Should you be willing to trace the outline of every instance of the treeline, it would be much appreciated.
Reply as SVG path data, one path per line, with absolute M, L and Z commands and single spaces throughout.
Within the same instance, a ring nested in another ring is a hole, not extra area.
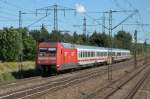
M 33 38 L 33 37 L 28 35 L 29 32 L 28 29 L 24 28 L 25 29 L 16 29 L 12 27 L 8 28 L 4 28 L 1 30 L 0 31 L 0 60 L 3 61 L 14 61 L 18 60 L 19 56 L 22 55 L 24 60 L 30 60 L 34 59 L 35 54 L 36 42 Z
M 88 36 L 81 33 L 75 33 L 77 32 L 72 33 L 72 34 L 55 31 L 52 31 L 50 34 L 48 31 L 43 25 L 42 28 L 39 30 L 29 30 L 25 28 L 17 29 L 12 27 L 8 28 L 4 28 L 0 30 L 0 60 L 3 61 L 15 61 L 19 59 L 17 58 L 21 55 L 23 56 L 23 60 L 34 60 L 36 51 L 36 46 L 37 42 L 47 41 L 51 41 L 55 42 L 55 41 L 72 43 L 77 44 L 91 45 L 94 46 L 109 47 L 111 43 L 112 45 L 112 47 L 117 48 L 130 49 L 128 50 L 132 49 L 132 37 L 130 33 L 124 31 L 120 31 L 115 35 L 111 38 L 112 40 L 112 42 L 110 42 L 110 37 L 109 37 L 108 33 L 102 33 L 96 32 L 96 31 L 91 34 L 93 35 L 88 35 Z

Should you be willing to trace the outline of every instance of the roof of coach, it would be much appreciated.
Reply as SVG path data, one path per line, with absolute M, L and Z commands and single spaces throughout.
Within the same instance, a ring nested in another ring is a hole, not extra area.
M 110 48 L 98 47 L 94 46 L 80 45 L 68 43 L 60 43 L 62 44 L 64 48 L 74 48 L 85 49 L 89 49 L 100 50 L 98 49 L 104 50 L 108 50 Z M 129 50 L 123 49 L 112 48 L 112 51 L 116 51 L 114 52 L 118 51 L 121 52 L 119 51 L 124 52 L 129 52 Z
M 92 46 L 84 45 L 80 45 L 68 43 L 61 43 L 64 47 L 65 48 L 75 48 L 88 49 L 101 49 L 99 48 L 103 49 L 107 49 L 108 48 L 100 47 Z

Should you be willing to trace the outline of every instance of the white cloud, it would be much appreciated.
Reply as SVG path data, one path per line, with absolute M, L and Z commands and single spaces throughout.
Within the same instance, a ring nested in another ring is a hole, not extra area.
M 82 5 L 77 3 L 75 6 L 76 7 L 76 11 L 79 13 L 85 13 L 86 11 L 85 7 Z

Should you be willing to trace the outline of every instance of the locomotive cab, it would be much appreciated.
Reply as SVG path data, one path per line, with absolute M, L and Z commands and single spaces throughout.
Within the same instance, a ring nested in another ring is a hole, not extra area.
M 56 71 L 56 63 L 57 49 L 56 47 L 46 46 L 42 47 L 44 46 L 38 48 L 37 57 L 37 64 L 36 62 L 37 66 L 37 70 L 38 68 L 41 72 L 45 73 L 43 72 L 52 72 Z

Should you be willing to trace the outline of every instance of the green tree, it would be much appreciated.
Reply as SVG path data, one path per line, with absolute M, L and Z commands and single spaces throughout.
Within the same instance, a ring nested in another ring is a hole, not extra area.
M 104 47 L 108 47 L 109 45 L 108 46 L 109 42 L 109 36 L 103 33 L 101 34 L 102 33 L 98 33 L 95 31 L 90 37 L 90 41 L 91 45 L 99 46 Z
M 24 47 L 23 52 L 23 59 L 26 60 L 31 60 L 35 59 L 36 49 L 36 41 L 30 36 L 26 36 L 28 37 L 23 38 L 23 43 Z
M 49 39 L 49 35 L 48 31 L 43 24 L 40 31 L 40 41 L 48 41 Z
M 69 35 L 71 34 L 66 33 L 64 34 L 63 35 L 63 42 L 72 43 L 73 43 L 73 36 Z
M 0 30 L 0 45 L 1 43 L 0 48 L 0 59 L 4 61 L 9 61 L 16 60 L 18 57 L 21 50 L 21 36 L 19 32 L 15 29 L 12 27 L 10 28 L 5 28 L 2 30 Z
M 52 33 L 50 35 L 50 39 L 48 40 L 58 42 L 65 41 L 62 39 L 64 39 L 62 34 L 60 33 L 62 32 L 56 31 L 52 31 Z
M 40 30 L 32 30 L 28 33 L 33 37 L 33 39 L 37 41 L 37 42 L 40 41 L 40 33 L 41 35 Z
M 132 37 L 130 33 L 124 31 L 120 31 L 115 35 L 114 39 L 115 37 L 115 41 L 116 47 L 120 48 L 129 49 L 131 48 L 132 42 Z
M 20 28 L 18 29 L 17 29 L 20 34 L 22 34 L 22 53 L 21 51 L 23 58 L 23 60 L 33 60 L 35 55 L 36 44 L 36 40 L 33 39 L 32 35 L 29 35 L 29 30 L 26 28 Z

